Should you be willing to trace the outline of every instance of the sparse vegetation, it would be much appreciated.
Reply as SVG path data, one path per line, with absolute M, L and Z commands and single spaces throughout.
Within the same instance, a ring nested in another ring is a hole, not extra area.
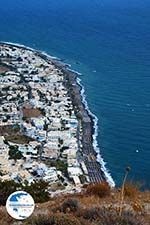
M 29 221 L 27 221 L 26 225 L 77 225 L 148 225 L 148 224 L 144 218 L 144 217 L 132 212 L 128 210 L 123 210 L 122 214 L 120 217 L 118 214 L 118 209 L 111 207 L 98 207 L 96 208 L 91 208 L 78 211 L 78 214 L 72 214 L 75 212 L 68 212 L 67 214 L 61 213 L 48 213 L 45 215 L 40 215 L 32 217 Z
M 44 202 L 40 199 L 49 200 L 51 201 L 37 205 L 39 206 L 35 209 L 35 213 L 27 220 L 18 224 L 20 225 L 24 224 L 29 225 L 148 225 L 150 220 L 148 208 L 147 210 L 142 207 L 141 206 L 139 211 L 139 205 L 143 203 L 150 204 L 150 192 L 138 192 L 137 197 L 140 198 L 140 204 L 136 201 L 136 202 L 131 198 L 126 198 L 125 197 L 121 215 L 119 216 L 119 189 L 110 190 L 111 194 L 101 198 L 94 194 L 86 195 L 85 192 L 78 194 L 55 197 L 50 199 L 46 192 L 43 196 L 43 192 L 47 189 L 47 184 L 40 181 L 42 183 L 36 183 L 29 186 L 26 183 L 24 186 L 20 186 L 11 181 L 4 182 L 0 182 L 0 201 L 4 200 L 2 201 L 4 206 L 6 199 L 10 193 L 21 188 L 23 190 L 28 192 L 32 195 L 36 202 Z M 14 224 L 12 219 L 6 214 L 6 210 L 1 207 L 0 216 L 0 224 L 5 225 Z M 17 225 L 17 222 L 14 223 Z
M 62 204 L 61 209 L 63 213 L 64 211 L 64 213 L 68 211 L 72 212 L 76 212 L 79 208 L 79 203 L 77 199 L 69 198 L 65 200 Z
M 139 216 L 139 215 L 128 210 L 123 210 L 121 216 L 118 215 L 118 208 L 112 207 L 94 207 L 88 209 L 80 210 L 77 216 L 80 218 L 82 217 L 83 218 L 93 224 L 98 225 L 147 225 L 147 224 L 143 217 Z
M 0 134 L 1 136 L 10 135 L 15 135 L 19 133 L 20 132 L 20 128 L 18 124 L 14 124 L 16 125 L 11 126 L 13 125 L 0 126 Z
M 13 224 L 13 218 L 10 217 L 4 208 L 0 208 L 0 225 L 8 225 Z
M 73 216 L 66 215 L 62 214 L 55 214 L 47 216 L 42 216 L 34 217 L 27 222 L 26 225 L 85 225 L 85 223 L 81 223 L 79 219 L 78 219 Z
M 99 214 L 96 225 L 148 225 L 144 220 L 143 218 L 130 211 L 122 211 L 122 212 L 121 216 L 118 215 L 118 211 L 114 208 L 106 208 L 104 207 L 99 209 Z
M 84 218 L 85 219 L 90 221 L 91 222 L 97 220 L 99 217 L 99 208 L 97 207 L 90 207 L 92 208 L 81 209 L 77 212 L 77 216 L 80 217 Z
M 5 136 L 5 140 L 8 141 L 13 142 L 11 143 L 22 144 L 28 144 L 29 142 L 35 140 L 30 137 L 23 135 L 19 134 L 17 135 L 13 135 Z
M 120 197 L 120 205 L 119 212 L 119 216 L 121 216 L 123 208 L 124 199 L 125 195 L 125 186 L 128 174 L 131 168 L 129 167 L 127 167 L 125 173 L 121 188 Z
M 98 183 L 89 185 L 86 190 L 86 193 L 90 195 L 95 195 L 101 198 L 105 197 L 110 195 L 111 190 L 110 187 L 107 182 L 101 182 L 103 183 Z
M 132 183 L 133 182 L 127 182 L 125 185 L 124 191 L 125 197 L 134 198 L 136 198 L 138 194 L 139 190 L 138 186 L 137 185 Z

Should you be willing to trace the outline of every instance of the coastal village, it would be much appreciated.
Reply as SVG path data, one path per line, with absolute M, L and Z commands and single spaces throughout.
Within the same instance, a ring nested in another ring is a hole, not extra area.
M 80 190 L 83 184 L 102 180 L 101 175 L 96 175 L 101 173 L 99 164 L 96 160 L 96 153 L 90 150 L 90 145 L 84 139 L 86 136 L 85 125 L 79 117 L 77 119 L 77 107 L 73 101 L 68 88 L 63 70 L 53 62 L 53 60 L 36 51 L 22 47 L 5 44 L 0 44 L 0 88 L 1 86 L 0 96 L 0 180 L 13 180 L 17 182 L 27 182 L 30 184 L 37 180 L 43 180 L 49 183 L 49 189 L 50 193 L 76 191 Z M 88 126 L 91 122 L 86 112 L 84 110 L 84 119 Z M 86 138 L 91 142 L 91 137 Z M 81 110 L 82 113 L 83 104 Z M 75 86 L 74 82 L 72 85 Z

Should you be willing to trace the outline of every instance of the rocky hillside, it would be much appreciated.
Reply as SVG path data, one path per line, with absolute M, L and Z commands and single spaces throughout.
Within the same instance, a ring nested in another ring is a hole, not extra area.
M 0 208 L 0 225 L 23 225 L 21 224 L 30 225 L 150 225 L 150 191 L 140 192 L 135 185 L 130 184 L 126 184 L 125 186 L 122 204 L 121 203 L 121 189 L 110 190 L 106 184 L 96 184 L 85 187 L 82 193 L 78 194 L 74 194 L 59 196 L 49 199 L 49 201 L 40 204 L 36 204 L 36 208 L 33 215 L 27 220 L 23 222 L 16 221 L 11 218 L 6 212 L 5 208 L 3 207 Z

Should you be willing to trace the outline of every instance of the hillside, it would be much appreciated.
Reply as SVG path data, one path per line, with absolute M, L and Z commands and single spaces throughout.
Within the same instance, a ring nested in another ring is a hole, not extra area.
M 127 184 L 125 187 L 123 206 L 119 217 L 120 209 L 120 189 L 109 190 L 105 185 L 96 184 L 85 188 L 82 193 L 78 194 L 74 194 L 58 196 L 50 199 L 48 202 L 40 204 L 36 204 L 36 208 L 33 215 L 29 219 L 24 222 L 17 222 L 8 216 L 6 212 L 4 207 L 0 207 L 0 225 L 6 225 L 10 224 L 15 225 L 19 225 L 23 224 L 28 225 L 146 225 L 150 224 L 150 191 L 140 192 L 136 187 L 131 184 Z

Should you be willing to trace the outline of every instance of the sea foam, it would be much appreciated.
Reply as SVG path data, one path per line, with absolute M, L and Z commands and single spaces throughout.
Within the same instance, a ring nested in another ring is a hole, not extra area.
M 84 86 L 81 83 L 81 79 L 79 78 L 77 78 L 77 82 L 79 86 L 80 84 L 81 90 L 82 101 L 85 107 L 89 114 L 90 115 L 92 116 L 94 124 L 93 142 L 93 146 L 95 151 L 96 151 L 97 155 L 97 161 L 100 163 L 102 171 L 103 171 L 106 179 L 110 186 L 113 187 L 115 186 L 115 183 L 110 173 L 106 167 L 106 163 L 100 153 L 100 149 L 99 149 L 97 140 L 98 132 L 98 119 L 96 115 L 92 113 L 90 109 L 89 108 L 86 98 Z

